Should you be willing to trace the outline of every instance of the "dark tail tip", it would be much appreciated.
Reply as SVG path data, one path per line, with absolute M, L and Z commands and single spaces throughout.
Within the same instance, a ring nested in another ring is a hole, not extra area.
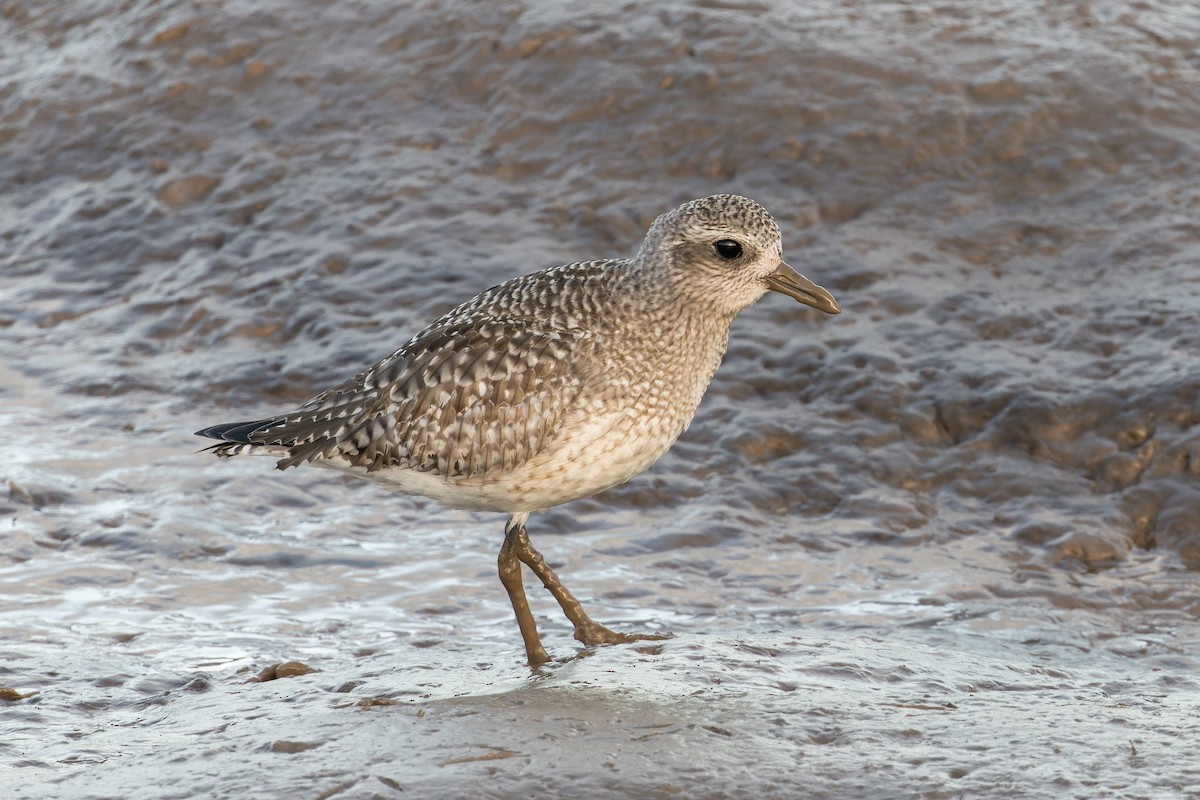
M 195 435 L 230 442 L 249 444 L 253 443 L 250 437 L 253 433 L 269 424 L 272 420 L 255 420 L 240 422 L 218 424 L 195 432 Z

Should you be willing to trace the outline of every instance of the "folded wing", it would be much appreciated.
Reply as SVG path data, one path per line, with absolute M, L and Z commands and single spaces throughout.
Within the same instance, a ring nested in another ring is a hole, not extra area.
M 212 449 L 222 457 L 257 452 L 280 455 L 279 468 L 324 461 L 376 471 L 395 467 L 415 469 L 449 477 L 473 477 L 520 466 L 554 439 L 584 380 L 575 367 L 581 354 L 592 347 L 592 336 L 581 330 L 562 330 L 530 323 L 506 324 L 504 320 L 470 321 L 459 319 L 445 326 L 429 328 L 397 352 L 352 379 L 321 394 L 292 413 L 261 420 L 213 426 L 197 433 L 224 441 Z

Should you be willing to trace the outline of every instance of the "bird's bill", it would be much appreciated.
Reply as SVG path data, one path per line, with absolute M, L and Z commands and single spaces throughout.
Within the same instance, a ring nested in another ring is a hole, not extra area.
M 840 307 L 832 295 L 825 289 L 806 278 L 784 262 L 780 262 L 778 268 L 764 279 L 769 289 L 790 296 L 799 302 L 830 314 L 840 313 Z

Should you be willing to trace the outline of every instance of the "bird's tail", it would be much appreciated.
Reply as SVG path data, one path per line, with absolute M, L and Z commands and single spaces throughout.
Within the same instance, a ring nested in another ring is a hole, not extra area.
M 220 440 L 221 443 L 205 448 L 200 452 L 213 452 L 216 456 L 224 458 L 245 454 L 278 455 L 287 452 L 287 448 L 277 445 L 271 445 L 254 441 L 252 437 L 255 433 L 278 423 L 280 418 L 270 418 L 257 420 L 217 424 L 195 432 L 195 435 Z

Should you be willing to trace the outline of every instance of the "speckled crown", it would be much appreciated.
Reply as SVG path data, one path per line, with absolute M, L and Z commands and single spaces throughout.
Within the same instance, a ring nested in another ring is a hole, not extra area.
M 665 244 L 669 245 L 692 237 L 702 229 L 720 228 L 730 230 L 739 230 L 766 237 L 779 238 L 780 230 L 772 215 L 761 205 L 747 198 L 732 194 L 718 194 L 688 202 L 658 217 L 650 228 L 642 246 L 642 252 L 652 252 Z

